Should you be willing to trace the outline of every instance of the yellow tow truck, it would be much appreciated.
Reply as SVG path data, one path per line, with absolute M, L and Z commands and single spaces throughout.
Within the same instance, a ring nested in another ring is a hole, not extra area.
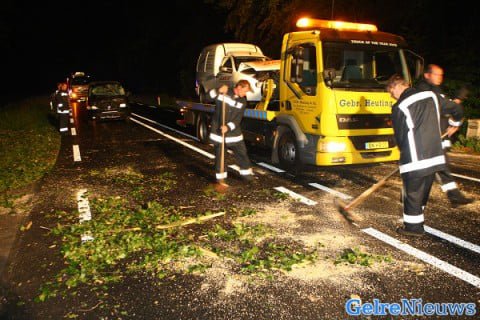
M 407 49 L 405 40 L 397 35 L 378 31 L 376 25 L 304 18 L 297 21 L 297 27 L 304 30 L 285 34 L 282 45 L 280 70 L 277 76 L 264 83 L 262 100 L 245 111 L 242 128 L 246 142 L 262 146 L 271 150 L 271 161 L 287 169 L 308 165 L 327 166 L 386 162 L 398 160 L 399 154 L 394 138 L 391 120 L 391 106 L 394 102 L 385 88 L 386 81 L 395 73 L 402 75 L 411 82 L 423 72 L 423 59 Z M 186 125 L 194 125 L 199 141 L 208 142 L 210 118 L 213 113 L 214 105 L 183 101 L 178 101 Z

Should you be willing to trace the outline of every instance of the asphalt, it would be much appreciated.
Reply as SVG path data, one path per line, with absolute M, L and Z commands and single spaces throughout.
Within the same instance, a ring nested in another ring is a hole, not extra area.
M 190 319 L 194 318 L 229 319 L 320 319 L 345 317 L 342 303 L 355 292 L 367 300 L 380 297 L 386 301 L 397 301 L 403 297 L 421 297 L 426 301 L 480 301 L 480 292 L 464 282 L 450 277 L 428 266 L 422 266 L 417 270 L 417 262 L 363 235 L 360 230 L 344 223 L 336 214 L 330 200 L 305 187 L 309 181 L 315 181 L 331 188 L 351 194 L 360 193 L 394 168 L 395 164 L 356 168 L 336 168 L 325 170 L 314 170 L 292 180 L 286 177 L 265 175 L 252 186 L 246 186 L 234 179 L 230 179 L 234 192 L 239 194 L 232 202 L 223 204 L 230 207 L 265 202 L 264 196 L 251 190 L 267 190 L 282 184 L 321 202 L 320 208 L 311 209 L 295 203 L 289 211 L 295 213 L 295 221 L 286 220 L 286 225 L 281 226 L 300 237 L 332 228 L 338 237 L 354 238 L 373 252 L 392 254 L 398 262 L 395 267 L 368 271 L 353 275 L 338 273 L 331 276 L 331 281 L 323 280 L 310 283 L 280 277 L 277 284 L 260 281 L 256 283 L 242 282 L 235 275 L 225 283 L 232 284 L 236 291 L 225 296 L 228 286 L 222 287 L 226 279 L 213 277 L 210 282 L 203 278 L 179 275 L 163 282 L 143 276 L 128 279 L 122 284 L 112 286 L 108 292 L 110 297 L 99 306 L 97 300 L 89 294 L 88 288 L 79 291 L 77 298 L 66 297 L 43 304 L 36 304 L 31 301 L 40 284 L 55 271 L 39 269 L 38 264 L 55 264 L 59 254 L 52 254 L 50 247 L 55 246 L 46 236 L 46 228 L 56 224 L 44 216 L 53 209 L 71 211 L 76 210 L 71 200 L 62 198 L 63 193 L 71 194 L 73 185 L 86 185 L 102 194 L 112 191 L 100 181 L 89 181 L 81 176 L 89 170 L 101 170 L 107 167 L 133 165 L 143 172 L 153 174 L 173 164 L 172 170 L 180 177 L 185 177 L 184 187 L 163 200 L 190 206 L 192 201 L 199 208 L 210 208 L 213 202 L 202 199 L 202 187 L 211 180 L 211 163 L 175 144 L 132 123 L 98 123 L 82 122 L 77 127 L 77 137 L 67 136 L 62 139 L 62 148 L 54 170 L 46 176 L 32 198 L 33 210 L 16 216 L 0 215 L 0 227 L 5 236 L 2 240 L 2 261 L 4 266 L 2 274 L 3 281 L 0 315 L 7 319 L 54 319 L 68 315 L 71 310 L 88 310 L 72 314 L 80 314 L 80 318 L 102 318 Z M 434 212 L 428 216 L 428 223 L 479 244 L 478 214 L 473 207 L 450 210 L 439 190 L 432 194 Z M 394 178 L 382 191 L 357 210 L 367 218 L 362 227 L 372 225 L 391 235 L 392 221 L 398 220 L 398 187 L 401 182 Z M 429 236 L 421 240 L 402 239 L 408 243 L 439 256 L 474 274 L 478 273 L 477 255 L 466 254 L 459 248 Z M 478 176 L 478 155 L 452 155 L 455 171 L 467 175 Z M 71 146 L 74 142 L 81 145 L 83 165 L 74 164 Z M 479 195 L 476 182 L 462 182 L 460 186 L 472 195 Z M 30 220 L 34 224 L 28 232 L 20 231 Z M 266 157 L 259 152 L 253 156 L 254 160 L 263 161 Z M 188 190 L 197 190 L 199 197 L 192 198 Z M 314 222 L 307 219 L 311 216 L 320 217 Z M 124 305 L 124 309 L 117 309 L 117 305 Z M 452 213 L 457 218 L 452 222 Z

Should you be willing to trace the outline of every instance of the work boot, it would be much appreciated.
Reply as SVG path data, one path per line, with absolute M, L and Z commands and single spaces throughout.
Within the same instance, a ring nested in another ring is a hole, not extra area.
M 421 237 L 426 233 L 423 231 L 415 231 L 406 229 L 405 226 L 401 226 L 396 229 L 397 233 L 401 234 L 401 235 L 417 237 Z
M 474 199 L 466 197 L 457 189 L 447 191 L 447 195 L 449 199 L 451 206 L 451 207 L 455 208 L 459 206 L 469 204 L 475 201 L 474 200 Z

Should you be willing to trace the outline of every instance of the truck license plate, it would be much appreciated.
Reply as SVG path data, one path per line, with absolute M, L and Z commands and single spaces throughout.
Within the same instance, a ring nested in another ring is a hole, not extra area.
M 388 148 L 388 141 L 379 141 L 377 142 L 366 142 L 365 145 L 365 149 L 375 149 Z

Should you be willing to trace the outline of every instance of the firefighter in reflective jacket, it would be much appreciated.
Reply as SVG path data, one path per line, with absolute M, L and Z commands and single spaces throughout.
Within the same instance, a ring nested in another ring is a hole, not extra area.
M 428 65 L 423 79 L 416 84 L 415 88 L 420 91 L 433 91 L 437 96 L 440 104 L 444 103 L 448 104 L 457 103 L 463 108 L 461 105 L 462 100 L 466 98 L 466 93 L 462 90 L 463 93 L 459 95 L 453 100 L 448 99 L 443 93 L 440 87 L 443 81 L 443 77 L 444 71 L 440 66 L 433 64 Z M 455 207 L 473 202 L 473 199 L 464 196 L 462 192 L 459 189 L 447 164 L 447 170 L 436 172 L 436 177 L 440 184 L 443 192 L 445 192 L 450 202 L 452 207 Z M 450 135 L 451 136 L 457 131 L 452 128 L 458 128 L 458 124 L 453 123 L 454 127 L 452 124 L 452 120 L 448 114 L 442 114 L 441 117 L 440 125 L 442 133 L 447 132 L 450 134 L 441 142 L 445 152 L 451 147 Z
M 223 140 L 223 134 L 225 137 L 225 148 L 231 149 L 234 153 L 236 161 L 240 168 L 240 174 L 243 179 L 249 181 L 253 180 L 253 173 L 240 126 L 247 103 L 246 97 L 247 91 L 252 91 L 250 84 L 247 80 L 241 80 L 234 86 L 233 90 L 224 85 L 217 90 L 214 89 L 210 91 L 211 98 L 215 100 L 216 107 L 211 124 L 211 132 L 209 136 L 210 140 L 214 143 L 215 153 L 215 159 L 216 181 L 222 184 L 227 177 L 227 172 L 221 167 L 222 163 L 221 158 L 221 147 Z M 225 102 L 225 118 L 223 119 L 222 109 Z
M 394 75 L 387 81 L 387 89 L 397 102 L 392 106 L 392 119 L 395 137 L 400 153 L 399 169 L 403 182 L 403 218 L 404 226 L 396 230 L 400 233 L 406 235 L 418 236 L 424 234 L 424 210 L 428 200 L 435 173 L 446 169 L 446 160 L 442 146 L 440 126 L 440 114 L 450 114 L 455 124 L 461 125 L 463 116 L 463 110 L 458 104 L 440 104 L 437 95 L 431 91 L 420 92 L 410 87 L 408 83 L 402 76 Z
M 70 108 L 69 103 L 69 96 L 67 90 L 67 83 L 58 83 L 58 90 L 54 93 L 53 100 L 53 108 L 55 108 L 58 116 L 59 122 L 59 131 L 62 133 L 67 133 L 68 129 L 68 124 Z

